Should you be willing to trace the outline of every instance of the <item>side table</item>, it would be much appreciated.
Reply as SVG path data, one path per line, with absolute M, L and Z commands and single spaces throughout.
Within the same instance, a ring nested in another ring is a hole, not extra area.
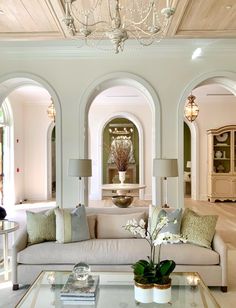
M 4 267 L 4 274 L 5 280 L 8 280 L 9 275 L 8 270 L 9 272 L 8 265 L 8 233 L 13 232 L 19 228 L 19 224 L 17 222 L 13 221 L 4 220 L 0 220 L 0 235 L 3 235 L 3 249 Z

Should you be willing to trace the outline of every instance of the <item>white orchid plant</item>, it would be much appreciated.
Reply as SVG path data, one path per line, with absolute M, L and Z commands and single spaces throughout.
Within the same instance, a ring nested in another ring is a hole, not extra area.
M 160 233 L 161 230 L 167 225 L 172 222 L 172 223 L 176 224 L 177 220 L 170 221 L 166 216 L 161 216 L 152 232 L 151 227 L 147 230 L 145 221 L 142 219 L 138 222 L 134 219 L 127 221 L 125 229 L 129 231 L 136 236 L 140 236 L 148 241 L 151 249 L 150 256 L 148 256 L 148 260 L 140 260 L 131 267 L 134 269 L 135 281 L 139 283 L 155 283 L 162 284 L 169 283 L 170 279 L 169 276 L 175 267 L 175 262 L 172 260 L 160 260 L 161 254 L 161 245 L 164 244 L 170 243 L 172 244 L 182 242 L 186 242 L 187 239 L 182 236 L 178 234 L 174 234 L 167 232 Z M 158 258 L 157 263 L 155 263 L 155 247 L 159 245 Z

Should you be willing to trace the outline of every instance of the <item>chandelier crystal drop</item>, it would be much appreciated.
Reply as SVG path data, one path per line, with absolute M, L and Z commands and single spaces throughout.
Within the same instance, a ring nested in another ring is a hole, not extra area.
M 86 44 L 89 46 L 101 47 L 105 39 L 110 39 L 116 54 L 123 50 L 125 41 L 134 39 L 143 46 L 149 46 L 155 42 L 159 42 L 164 36 L 168 28 L 169 21 L 175 10 L 171 6 L 171 0 L 92 0 L 88 1 L 78 0 L 64 0 L 65 8 L 65 15 L 63 19 L 69 33 L 73 37 L 79 39 L 84 39 Z
M 197 104 L 195 102 L 196 97 L 195 96 L 191 94 L 192 95 L 188 96 L 188 102 L 185 106 L 184 113 L 186 118 L 191 122 L 193 122 L 197 117 L 199 113 L 199 108 Z

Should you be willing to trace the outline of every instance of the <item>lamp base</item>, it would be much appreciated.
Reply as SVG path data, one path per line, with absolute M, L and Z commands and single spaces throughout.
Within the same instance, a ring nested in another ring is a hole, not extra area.
M 162 208 L 171 208 L 166 204 L 164 204 L 163 206 L 162 204 Z

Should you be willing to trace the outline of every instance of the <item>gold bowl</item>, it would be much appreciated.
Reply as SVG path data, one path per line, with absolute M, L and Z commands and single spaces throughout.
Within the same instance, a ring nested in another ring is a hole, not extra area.
M 118 207 L 123 208 L 129 207 L 133 200 L 133 197 L 132 196 L 122 195 L 116 195 L 112 197 L 112 200 L 114 204 Z

